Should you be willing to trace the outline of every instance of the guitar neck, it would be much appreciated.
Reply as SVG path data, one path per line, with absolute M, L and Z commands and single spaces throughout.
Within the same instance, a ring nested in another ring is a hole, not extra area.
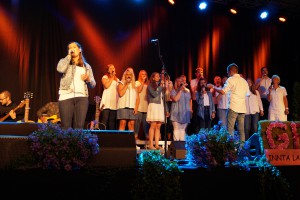
M 2 122 L 10 116 L 9 112 L 8 115 L 7 113 L 4 117 L 0 118 L 0 122 Z M 14 113 L 19 107 L 17 107 L 13 109 Z
M 24 118 L 24 122 L 28 122 L 29 110 L 30 109 L 29 104 L 29 99 L 26 99 L 25 102 L 26 103 L 25 110 Z
M 100 105 L 96 104 L 96 108 L 95 117 L 95 121 L 99 121 L 100 113 L 99 106 Z
M 23 101 L 18 105 L 18 106 L 11 110 L 13 110 L 14 113 L 17 109 L 18 109 L 24 106 Z M 2 122 L 10 116 L 9 113 L 4 116 L 5 117 L 0 118 L 0 122 Z
M 98 125 L 100 114 L 99 107 L 99 103 L 96 103 L 96 108 L 95 117 L 95 121 L 97 123 L 93 126 L 96 126 L 94 128 L 98 129 L 99 127 L 99 123 Z

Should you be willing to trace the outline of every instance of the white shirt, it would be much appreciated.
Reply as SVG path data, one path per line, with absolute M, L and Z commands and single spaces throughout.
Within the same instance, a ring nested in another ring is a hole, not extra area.
M 133 89 L 132 84 L 129 84 L 124 95 L 121 97 L 119 97 L 117 104 L 117 109 L 127 108 L 131 108 L 134 109 L 136 104 L 137 94 L 136 88 L 134 88 Z
M 81 79 L 81 75 L 86 73 L 86 71 L 84 67 L 82 67 L 76 66 L 74 77 L 70 86 L 70 89 L 68 90 L 59 90 L 59 101 L 69 99 L 76 97 L 87 97 L 87 95 L 85 93 L 85 81 Z
M 104 108 L 102 109 L 107 109 L 116 110 L 117 108 L 117 103 L 118 99 L 117 88 L 118 82 L 116 81 L 114 79 L 109 87 L 104 89 L 102 95 L 100 108 L 104 103 Z M 104 79 L 108 79 L 108 77 L 109 76 L 105 75 L 101 78 Z
M 191 92 L 192 96 L 192 100 L 196 100 L 196 95 L 197 85 L 199 80 L 196 78 L 194 80 L 193 78 L 190 82 Z
M 240 113 L 246 113 L 246 96 L 249 96 L 250 94 L 249 87 L 247 81 L 238 74 L 234 74 L 234 75 L 228 78 L 222 90 L 226 93 L 230 92 L 229 108 L 235 112 Z
M 229 94 L 227 93 L 223 95 L 218 93 L 217 91 L 217 96 L 215 97 L 219 99 L 217 103 L 217 108 L 220 109 L 228 109 Z M 222 89 L 222 87 L 215 87 L 218 89 Z M 220 97 L 218 96 L 221 95 Z
M 147 112 L 148 104 L 147 91 L 147 87 L 149 87 L 145 84 L 144 84 L 141 92 L 139 93 L 140 101 L 138 108 L 138 111 L 141 112 Z M 138 81 L 136 81 L 135 84 L 136 88 L 140 86 L 142 84 Z
M 264 109 L 263 108 L 263 107 L 259 92 L 256 89 L 256 95 L 254 95 L 251 91 L 250 96 L 246 97 L 246 106 L 247 110 L 246 114 L 253 114 L 261 112 L 259 111 Z
M 268 78 L 262 80 L 259 87 L 258 86 L 258 90 L 260 94 L 261 98 L 267 99 L 268 91 L 269 87 L 271 86 L 272 80 L 272 79 L 268 77 Z M 257 81 L 259 81 L 258 79 Z
M 285 88 L 285 87 L 280 86 L 276 89 L 272 88 L 270 93 L 271 97 L 271 99 L 269 107 L 269 120 L 276 120 L 283 121 L 287 121 L 287 115 L 285 115 L 285 109 L 284 100 L 284 96 L 287 96 L 287 92 Z

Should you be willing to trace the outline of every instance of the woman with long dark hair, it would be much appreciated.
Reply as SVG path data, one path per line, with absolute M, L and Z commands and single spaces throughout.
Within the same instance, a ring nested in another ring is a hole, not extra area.
M 59 107 L 61 120 L 61 124 L 62 128 L 67 129 L 69 128 L 80 129 L 84 128 L 85 120 L 88 108 L 89 103 L 88 98 L 88 87 L 93 88 L 96 86 L 96 82 L 94 78 L 93 73 L 91 66 L 87 63 L 83 55 L 83 50 L 81 46 L 78 42 L 70 42 L 68 45 L 68 53 L 66 57 L 60 59 L 57 66 L 57 71 L 62 74 L 60 82 L 59 93 Z
M 146 121 L 150 124 L 149 133 L 149 148 L 152 149 L 159 149 L 159 141 L 161 134 L 160 130 L 161 126 L 161 124 L 165 122 L 164 104 L 163 95 L 163 87 L 160 82 L 160 74 L 157 72 L 153 72 L 150 77 L 149 80 L 149 84 L 147 88 L 148 90 L 148 100 L 149 102 L 147 112 L 147 116 Z M 153 138 L 155 141 L 155 146 L 154 148 L 153 142 Z

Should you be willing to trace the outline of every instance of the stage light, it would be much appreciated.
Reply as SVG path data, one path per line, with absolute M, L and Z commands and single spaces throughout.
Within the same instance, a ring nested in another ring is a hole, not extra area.
M 199 5 L 199 9 L 201 10 L 205 10 L 207 6 L 207 3 L 205 2 L 201 2 Z
M 287 20 L 285 16 L 279 16 L 278 19 L 279 21 L 284 23 L 285 21 L 286 23 L 286 19 Z
M 230 8 L 230 12 L 233 14 L 237 14 L 237 12 L 238 12 L 236 8 Z
M 176 4 L 175 3 L 175 1 L 173 0 L 168 0 L 168 2 L 172 5 Z
M 232 14 L 237 14 L 238 12 L 238 5 L 239 5 L 237 0 L 231 0 L 233 1 L 229 2 L 228 6 L 229 10 Z
M 262 19 L 266 19 L 268 16 L 268 11 L 265 10 L 261 12 L 260 17 Z

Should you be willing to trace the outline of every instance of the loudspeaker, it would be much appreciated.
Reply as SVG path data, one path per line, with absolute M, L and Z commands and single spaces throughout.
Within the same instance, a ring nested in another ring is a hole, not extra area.
M 108 130 L 90 130 L 88 131 L 98 136 L 98 143 L 100 147 L 100 150 L 98 154 L 93 156 L 89 163 L 90 166 L 95 167 L 137 167 L 136 150 L 136 145 L 134 136 L 134 132 L 130 131 Z
M 4 135 L 0 135 L 0 169 L 2 169 L 8 167 L 14 161 L 29 153 L 30 151 L 29 146 L 27 142 L 27 137 L 25 136 L 11 136 L 7 135 L 7 136 Z
M 254 133 L 247 141 L 248 144 L 249 142 L 249 148 L 245 148 L 245 151 L 241 151 L 238 156 L 238 160 L 244 160 L 245 155 L 248 159 L 249 161 L 253 161 L 258 158 L 260 158 L 263 154 L 262 146 L 261 145 L 261 141 L 262 139 L 258 133 Z
M 167 154 L 169 158 L 176 159 L 184 159 L 186 158 L 186 154 L 185 141 L 172 141 L 168 149 L 168 154 Z
M 251 162 L 252 161 L 259 156 L 263 155 L 262 148 L 261 149 L 260 139 L 261 139 L 259 134 L 258 133 L 254 133 L 247 141 L 251 142 L 250 143 L 249 154 L 248 158 Z
M 23 136 L 27 136 L 33 132 L 38 130 L 38 123 L 18 122 L 1 122 L 0 125 L 0 135 L 6 135 Z

